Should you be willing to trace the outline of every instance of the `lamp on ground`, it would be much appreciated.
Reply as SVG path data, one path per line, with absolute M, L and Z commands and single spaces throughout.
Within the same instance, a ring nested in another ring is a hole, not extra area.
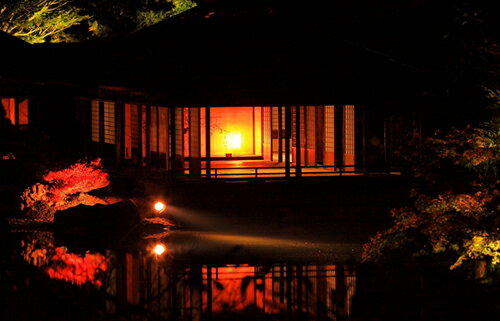
M 165 211 L 166 207 L 166 204 L 160 201 L 158 201 L 153 205 L 154 209 L 157 213 L 161 213 Z

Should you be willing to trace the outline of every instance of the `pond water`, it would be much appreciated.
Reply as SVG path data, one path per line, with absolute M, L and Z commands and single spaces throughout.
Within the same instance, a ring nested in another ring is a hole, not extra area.
M 349 262 L 359 255 L 359 244 L 344 244 L 322 243 L 257 236 L 247 236 L 196 231 L 176 231 L 144 237 L 126 236 L 118 245 L 51 231 L 18 231 L 10 234 L 3 243 L 2 267 L 3 291 L 6 296 L 3 314 L 5 320 L 196 320 L 224 319 L 344 320 L 350 318 L 357 280 L 355 264 Z
M 1 232 L 0 239 L 0 288 L 2 300 L 0 307 L 0 320 L 48 320 L 52 321 L 89 320 L 359 320 L 498 320 L 500 298 L 497 290 L 482 287 L 460 275 L 450 273 L 447 267 L 436 269 L 440 265 L 415 266 L 414 262 L 397 261 L 381 266 L 359 265 L 360 244 L 331 242 L 308 239 L 297 239 L 272 236 L 235 234 L 204 231 L 174 231 L 146 236 L 124 234 L 107 238 L 102 235 L 83 236 L 73 231 L 31 231 Z

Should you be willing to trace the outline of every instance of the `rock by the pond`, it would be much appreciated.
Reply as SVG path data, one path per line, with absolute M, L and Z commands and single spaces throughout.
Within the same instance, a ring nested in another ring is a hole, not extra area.
M 104 205 L 98 204 L 93 206 L 81 205 L 57 212 L 54 217 L 54 226 L 57 228 L 73 231 L 79 234 L 119 234 L 128 233 L 132 230 L 137 228 L 140 222 L 139 212 L 134 204 L 130 200 L 109 205 Z

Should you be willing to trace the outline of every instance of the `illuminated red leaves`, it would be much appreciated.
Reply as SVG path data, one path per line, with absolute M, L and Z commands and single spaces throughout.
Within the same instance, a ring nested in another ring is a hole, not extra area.
M 102 165 L 100 159 L 90 162 L 79 162 L 66 169 L 48 172 L 42 179 L 48 183 L 48 194 L 53 202 L 57 203 L 64 199 L 69 195 L 80 193 L 85 193 L 95 189 L 106 187 L 110 183 L 109 180 L 108 174 L 103 171 Z

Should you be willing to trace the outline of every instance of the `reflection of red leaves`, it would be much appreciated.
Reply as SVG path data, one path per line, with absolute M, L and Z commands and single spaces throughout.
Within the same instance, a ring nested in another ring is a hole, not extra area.
M 108 266 L 108 260 L 104 255 L 97 253 L 87 253 L 83 255 L 68 253 L 66 247 L 55 247 L 52 242 L 42 243 L 34 241 L 26 243 L 22 243 L 24 249 L 22 254 L 25 260 L 29 263 L 44 270 L 48 274 L 50 278 L 62 280 L 79 285 L 89 283 L 99 287 L 102 285 L 102 278 Z
M 92 190 L 102 188 L 110 184 L 108 174 L 103 171 L 102 165 L 100 159 L 98 159 L 92 162 L 79 162 L 65 169 L 57 171 L 52 171 L 43 177 L 43 180 L 49 183 L 49 194 L 53 202 L 58 202 L 64 199 L 68 195 L 88 192 Z
M 67 281 L 78 285 L 82 285 L 86 283 L 91 283 L 98 287 L 102 286 L 102 282 L 100 279 L 101 274 L 107 269 L 107 260 L 102 254 L 93 254 L 87 253 L 83 256 L 75 254 L 67 253 L 67 250 L 63 247 L 57 247 L 54 249 L 55 253 L 50 260 L 50 267 L 46 268 L 46 273 L 52 278 Z

